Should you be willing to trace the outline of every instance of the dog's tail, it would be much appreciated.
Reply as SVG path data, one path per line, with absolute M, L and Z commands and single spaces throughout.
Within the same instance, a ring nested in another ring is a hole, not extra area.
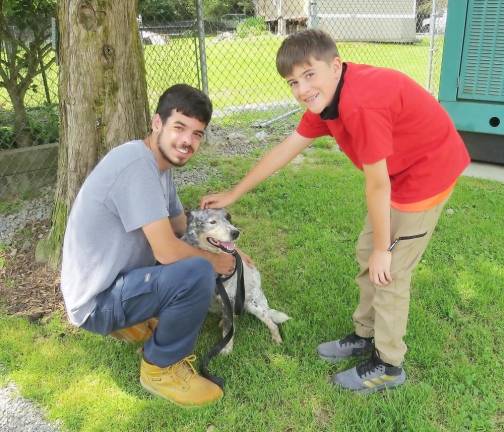
M 277 324 L 281 324 L 291 318 L 286 314 L 280 311 L 275 310 L 270 308 L 269 310 L 269 314 L 270 318 Z

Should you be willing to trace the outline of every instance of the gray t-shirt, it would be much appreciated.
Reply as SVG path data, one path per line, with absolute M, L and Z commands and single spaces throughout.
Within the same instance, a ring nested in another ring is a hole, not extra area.
M 74 325 L 81 326 L 96 306 L 95 297 L 110 286 L 118 275 L 136 268 L 154 265 L 155 261 L 152 250 L 142 230 L 142 226 L 164 218 L 177 216 L 184 210 L 176 192 L 171 170 L 160 172 L 153 154 L 141 140 L 135 140 L 114 148 L 100 161 L 85 181 L 75 200 L 68 221 L 64 240 L 61 279 L 61 287 L 69 319 Z

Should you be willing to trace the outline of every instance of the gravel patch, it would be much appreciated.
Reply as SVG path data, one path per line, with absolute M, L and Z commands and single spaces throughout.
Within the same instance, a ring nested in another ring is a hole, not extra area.
M 20 209 L 15 213 L 4 215 L 0 213 L 0 242 L 9 245 L 16 231 L 23 228 L 27 222 L 32 221 L 46 220 L 50 218 L 54 193 L 54 189 L 52 186 L 41 189 L 39 196 L 34 199 L 25 201 Z
M 54 187 L 46 187 L 40 192 L 40 196 L 34 199 L 24 201 L 22 207 L 14 213 L 4 215 L 0 213 L 0 243 L 10 245 L 15 233 L 26 226 L 27 223 L 32 222 L 46 220 L 50 219 L 54 194 Z M 174 177 L 178 191 L 182 190 L 186 186 L 200 184 L 207 181 L 210 177 L 218 174 L 218 171 L 212 167 L 207 167 L 204 169 L 199 168 L 197 169 L 174 170 Z
M 51 423 L 45 420 L 41 409 L 31 402 L 19 396 L 19 392 L 13 383 L 9 383 L 6 387 L 0 389 L 0 432 L 56 432 L 60 430 L 57 424 Z
M 244 131 L 228 131 L 216 125 L 211 125 L 208 130 L 207 133 L 209 144 L 208 144 L 216 154 L 228 156 L 239 155 L 245 155 L 259 148 L 263 148 L 269 145 L 271 138 L 270 134 L 264 129 L 260 130 L 256 130 L 252 133 L 248 133 Z
M 191 185 L 195 185 L 200 184 L 206 182 L 210 178 L 219 174 L 216 168 L 211 167 L 207 167 L 204 169 L 199 168 L 191 169 L 175 169 L 173 175 L 176 186 L 179 193 L 185 187 Z
M 10 245 L 14 234 L 25 226 L 28 222 L 46 220 L 50 218 L 54 194 L 54 186 L 42 188 L 37 198 L 24 201 L 22 207 L 14 213 L 4 215 L 0 213 L 0 243 Z M 270 134 L 265 129 L 256 131 L 251 136 L 241 131 L 230 131 L 216 125 L 210 125 L 208 132 L 208 146 L 214 154 L 226 156 L 245 155 L 256 149 L 266 147 L 271 139 Z M 180 191 L 186 186 L 200 184 L 207 181 L 210 177 L 218 175 L 217 169 L 208 166 L 203 168 L 174 169 L 174 176 L 177 187 Z

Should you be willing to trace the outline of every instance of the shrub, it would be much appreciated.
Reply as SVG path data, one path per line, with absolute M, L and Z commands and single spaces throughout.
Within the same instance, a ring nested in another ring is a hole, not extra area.
M 263 17 L 249 17 L 238 24 L 236 31 L 237 35 L 242 38 L 253 36 L 257 36 L 267 32 L 267 25 Z
M 14 132 L 12 127 L 2 125 L 1 127 L 0 125 L 0 150 L 4 150 L 14 148 L 14 140 L 15 140 L 14 136 Z
M 50 105 L 44 105 L 28 110 L 29 125 L 32 132 L 33 141 L 33 145 L 53 143 L 59 140 L 59 114 L 57 105 L 54 104 Z
M 59 137 L 59 119 L 58 106 L 54 104 L 31 108 L 27 108 L 28 123 L 30 128 L 33 141 L 33 145 L 46 144 L 58 141 Z M 17 148 L 15 132 L 14 131 L 14 113 L 11 111 L 2 111 L 0 114 L 0 150 L 4 150 Z

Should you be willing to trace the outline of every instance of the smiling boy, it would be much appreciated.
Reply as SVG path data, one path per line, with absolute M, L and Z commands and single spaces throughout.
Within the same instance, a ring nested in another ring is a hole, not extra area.
M 353 315 L 354 333 L 340 339 L 319 345 L 318 352 L 321 358 L 333 362 L 354 356 L 369 355 L 369 360 L 333 376 L 332 381 L 335 385 L 358 392 L 367 393 L 401 385 L 406 379 L 403 363 L 406 350 L 404 340 L 408 317 L 411 275 L 427 246 L 445 204 L 452 192 L 457 179 L 469 162 L 468 153 L 450 118 L 441 106 L 426 90 L 402 73 L 388 69 L 342 62 L 333 40 L 321 30 L 307 30 L 290 36 L 284 40 L 277 54 L 277 71 L 287 81 L 295 98 L 306 110 L 295 132 L 274 148 L 230 191 L 203 197 L 200 206 L 217 208 L 228 206 L 290 161 L 319 136 L 333 136 L 340 148 L 357 168 L 364 172 L 366 201 L 368 213 L 356 247 L 360 271 L 356 279 L 360 289 L 360 301 Z M 396 238 L 418 236 L 398 243 L 392 251 L 388 249 Z

